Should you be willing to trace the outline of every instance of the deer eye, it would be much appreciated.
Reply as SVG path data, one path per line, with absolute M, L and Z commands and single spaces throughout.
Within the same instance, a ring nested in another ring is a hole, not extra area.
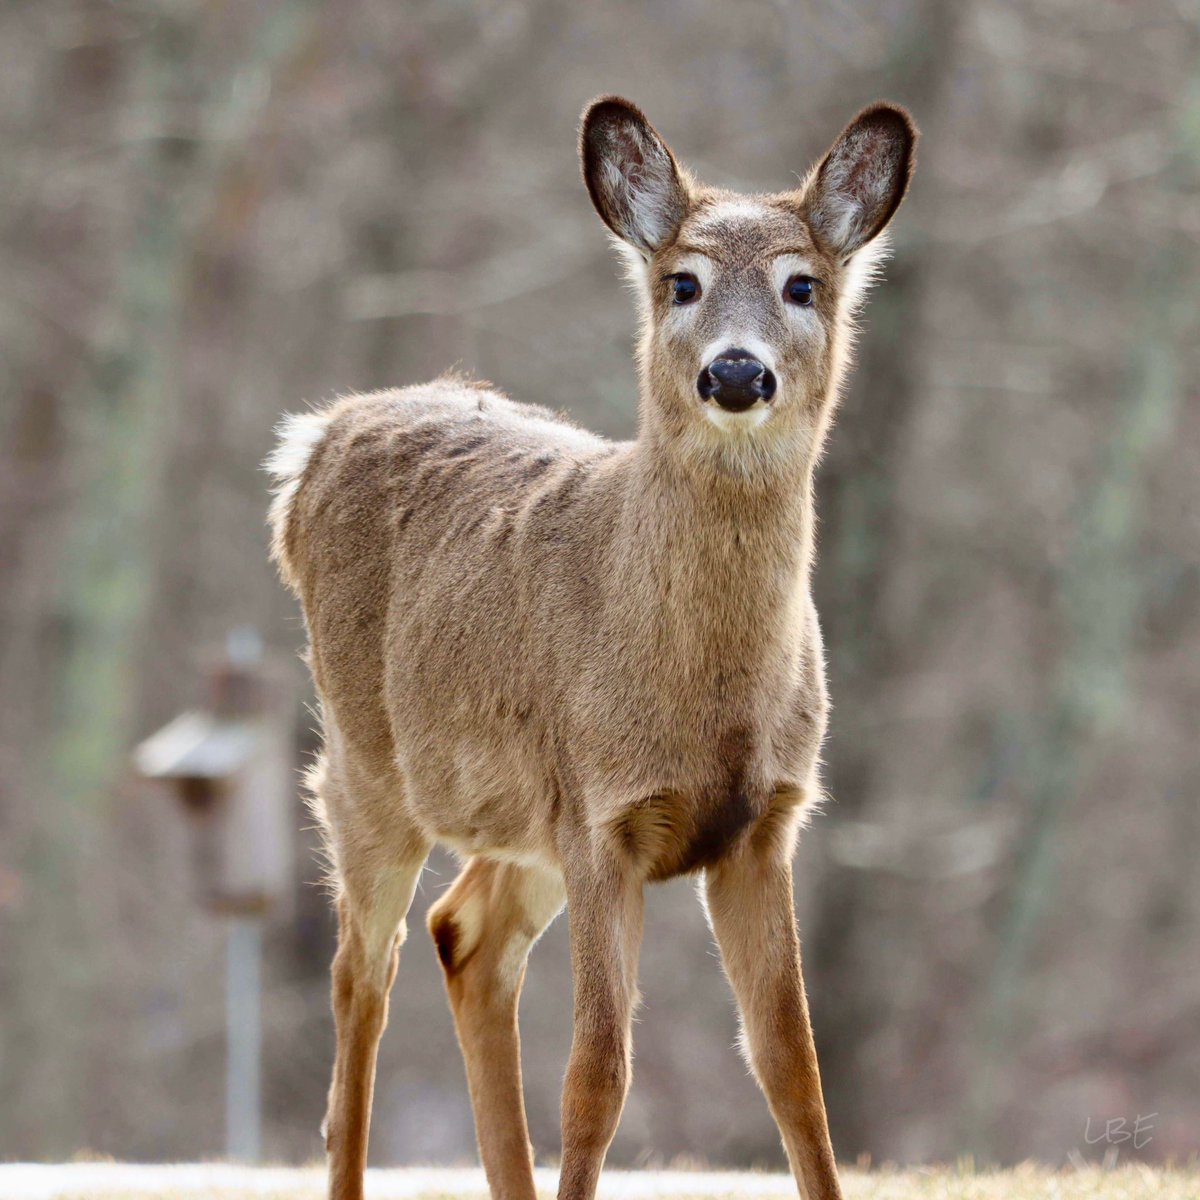
M 793 276 L 788 282 L 784 291 L 785 298 L 791 302 L 801 306 L 807 306 L 812 305 L 815 280 L 806 276 Z
M 687 273 L 680 273 L 670 277 L 673 283 L 673 302 L 678 305 L 683 305 L 691 303 L 698 299 L 701 293 L 699 281 L 695 276 Z

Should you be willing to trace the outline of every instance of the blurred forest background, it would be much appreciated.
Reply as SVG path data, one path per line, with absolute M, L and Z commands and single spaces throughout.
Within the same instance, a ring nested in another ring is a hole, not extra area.
M 131 745 L 198 698 L 203 667 L 231 628 L 252 624 L 293 674 L 298 767 L 310 738 L 298 611 L 266 562 L 264 456 L 277 415 L 342 391 L 421 381 L 454 364 L 618 438 L 634 432 L 633 305 L 577 173 L 574 130 L 585 100 L 612 90 L 637 100 L 687 163 L 712 183 L 763 191 L 789 186 L 861 105 L 881 95 L 908 103 L 925 133 L 914 189 L 895 226 L 896 255 L 865 316 L 860 361 L 821 473 L 818 595 L 831 662 L 830 806 L 804 838 L 796 868 L 807 969 L 836 1145 L 843 1159 L 1096 1158 L 1085 1124 L 1157 1113 L 1140 1157 L 1188 1156 L 1200 1147 L 1200 571 L 1197 516 L 1200 217 L 1200 6 L 1190 0 L 934 0 L 609 3 L 417 0 L 339 4 L 49 0 L 0 8 L 0 1159 L 100 1153 L 139 1159 L 213 1157 L 223 1143 L 223 925 L 192 905 L 179 814 L 130 769 Z M 782 1164 L 774 1125 L 734 1049 L 735 1014 L 689 881 L 675 881 L 650 896 L 634 1089 L 610 1160 Z M 270 922 L 266 982 L 266 1153 L 284 1161 L 315 1157 L 332 1052 L 327 980 L 333 928 L 298 798 L 294 894 Z M 373 1161 L 468 1161 L 475 1154 L 466 1087 L 423 910 L 453 876 L 453 863 L 435 856 L 413 912 L 380 1063 Z M 553 1156 L 570 1012 L 565 920 L 533 954 L 522 1014 L 531 1127 L 540 1153 Z

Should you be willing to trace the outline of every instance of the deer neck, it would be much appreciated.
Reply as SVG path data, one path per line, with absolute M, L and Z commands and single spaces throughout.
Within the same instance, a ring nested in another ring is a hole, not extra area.
M 807 606 L 814 539 L 813 456 L 797 455 L 794 460 L 774 462 L 773 469 L 756 472 L 716 456 L 689 454 L 644 434 L 634 446 L 633 494 L 629 513 L 638 528 L 628 530 L 628 544 L 636 547 L 637 571 L 658 598 L 672 643 L 717 664 L 743 664 L 749 668 L 778 649 L 796 615 Z

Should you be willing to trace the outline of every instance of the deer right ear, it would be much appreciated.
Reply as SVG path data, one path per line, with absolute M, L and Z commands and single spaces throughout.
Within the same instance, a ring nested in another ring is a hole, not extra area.
M 678 229 L 687 211 L 688 195 L 684 177 L 670 149 L 637 107 L 621 98 L 609 96 L 593 101 L 583 114 L 580 138 L 580 154 L 584 179 L 595 208 L 611 231 L 647 257 L 665 244 Z

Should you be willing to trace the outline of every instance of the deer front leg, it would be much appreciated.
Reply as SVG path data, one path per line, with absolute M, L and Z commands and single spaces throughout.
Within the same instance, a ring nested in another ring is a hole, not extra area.
M 705 874 L 708 915 L 740 1010 L 748 1059 L 780 1130 L 802 1200 L 841 1200 L 841 1192 L 829 1134 L 817 1060 L 801 972 L 799 941 L 795 923 L 791 867 L 792 840 L 783 814 L 768 816 L 747 842 Z
M 614 860 L 598 864 L 594 861 L 566 872 L 574 994 L 574 1023 L 572 1048 L 564 1084 L 562 1107 L 562 1157 L 558 1200 L 593 1200 L 603 1162 L 617 1126 L 631 1079 L 631 1020 L 637 998 L 636 977 L 643 922 L 642 882 L 625 863 Z

